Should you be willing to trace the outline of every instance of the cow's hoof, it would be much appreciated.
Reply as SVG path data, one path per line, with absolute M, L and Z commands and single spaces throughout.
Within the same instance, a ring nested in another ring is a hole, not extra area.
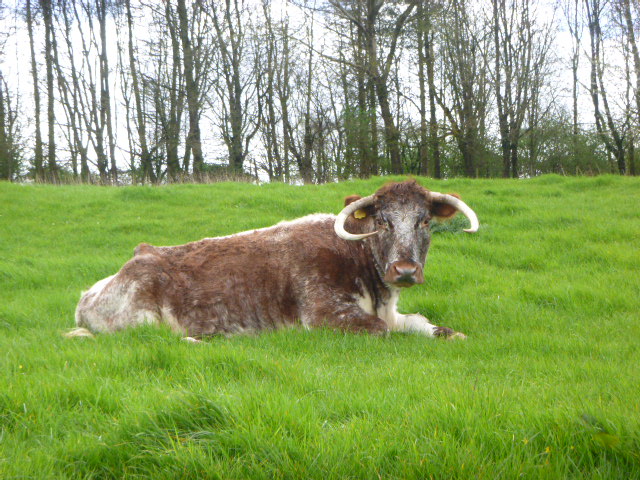
M 78 327 L 79 328 L 74 328 L 64 333 L 63 336 L 67 338 L 82 337 L 91 338 L 95 338 L 94 334 L 86 328 Z
M 190 343 L 202 343 L 202 341 L 193 337 L 183 337 L 182 340 Z
M 454 331 L 453 329 L 446 327 L 436 327 L 434 334 L 435 337 L 442 338 L 449 340 L 460 339 L 466 339 L 467 337 L 463 333 Z
M 460 332 L 454 332 L 453 335 L 448 336 L 447 339 L 448 340 L 466 340 L 467 338 L 468 337 L 464 334 Z

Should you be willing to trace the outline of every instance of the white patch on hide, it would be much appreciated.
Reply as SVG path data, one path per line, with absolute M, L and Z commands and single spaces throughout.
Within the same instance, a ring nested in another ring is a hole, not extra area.
M 312 214 L 292 220 L 288 220 L 282 221 L 270 228 L 276 228 L 280 226 L 289 226 L 312 223 L 319 223 L 330 219 L 331 220 L 335 221 L 336 216 L 331 214 L 321 213 L 315 213 L 317 214 Z
M 229 235 L 223 236 L 206 238 L 205 240 L 221 240 L 245 236 L 257 233 L 264 233 L 281 229 L 284 227 L 322 222 L 328 220 L 335 220 L 335 215 L 329 214 L 318 213 L 291 220 L 284 220 L 272 226 L 244 231 Z M 286 227 L 283 231 L 284 234 L 292 234 Z
M 418 333 L 426 336 L 433 337 L 437 326 L 430 324 L 427 318 L 418 314 L 397 314 L 397 331 L 414 333 Z
M 96 282 L 87 292 L 82 292 L 81 297 L 92 295 L 98 295 L 105 287 L 115 276 L 115 274 Z
M 385 321 L 390 330 L 396 330 L 398 321 L 397 303 L 399 298 L 400 290 L 399 288 L 390 287 L 391 295 L 388 301 L 380 306 L 377 310 L 377 316 Z
M 191 337 L 183 337 L 182 340 L 190 343 L 202 343 L 202 341 L 198 339 Z
M 162 307 L 160 310 L 160 314 L 162 321 L 170 327 L 172 331 L 182 334 L 186 333 L 185 332 L 184 328 L 180 325 L 177 318 L 173 314 L 170 308 L 166 307 Z
M 69 338 L 80 337 L 95 338 L 92 332 L 85 328 L 79 327 L 77 328 L 71 329 L 71 330 L 63 334 L 63 336 Z
M 159 320 L 157 314 L 151 311 L 133 308 L 132 301 L 138 285 L 134 282 L 123 284 L 117 281 L 110 281 L 113 276 L 96 283 L 90 290 L 83 294 L 76 310 L 76 324 L 80 327 L 85 327 L 94 332 L 112 332 L 127 327 L 139 325 L 146 323 L 155 323 Z
M 372 315 L 376 315 L 376 311 L 374 305 L 373 300 L 370 294 L 365 290 L 363 296 L 357 295 L 356 298 L 356 303 L 362 310 L 368 314 Z

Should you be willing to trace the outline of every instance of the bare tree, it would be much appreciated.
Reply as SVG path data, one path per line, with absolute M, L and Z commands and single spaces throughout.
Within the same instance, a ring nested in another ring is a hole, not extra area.
M 33 86 L 34 114 L 35 128 L 35 141 L 34 158 L 35 180 L 44 180 L 44 164 L 43 145 L 41 133 L 41 127 L 40 123 L 41 109 L 40 91 L 38 77 L 38 68 L 35 51 L 34 32 L 34 17 L 32 7 L 31 0 L 26 0 L 26 19 L 29 38 L 31 65 L 31 71 Z
M 444 63 L 443 68 L 446 90 L 436 95 L 436 99 L 450 125 L 451 132 L 461 153 L 463 162 L 462 169 L 464 175 L 471 177 L 477 176 L 484 142 L 482 124 L 486 115 L 489 98 L 489 84 L 487 55 L 490 40 L 489 29 L 484 25 L 475 24 L 469 11 L 466 0 L 454 0 L 445 14 L 447 23 L 442 32 L 441 59 Z M 472 16 L 478 21 L 478 16 Z
M 12 95 L 6 82 L 0 70 L 0 180 L 7 180 L 12 181 L 19 177 L 20 171 L 20 125 L 18 122 L 18 100 L 12 96 Z
M 607 150 L 615 158 L 617 169 L 623 175 L 626 171 L 626 165 L 624 141 L 624 132 L 614 119 L 604 81 L 605 67 L 602 25 L 601 21 L 607 4 L 598 0 L 585 0 L 586 11 L 589 29 L 590 41 L 590 57 L 591 69 L 589 89 L 594 109 L 595 122 L 597 131 Z M 601 108 L 601 101 L 604 112 Z
M 128 30 L 128 51 L 129 67 L 134 97 L 136 116 L 136 128 L 138 135 L 138 139 L 140 150 L 140 159 L 142 174 L 142 181 L 148 180 L 155 184 L 157 179 L 152 167 L 151 156 L 147 142 L 146 122 L 137 65 L 136 56 L 136 52 L 134 46 L 133 21 L 130 0 L 125 0 L 125 4 Z
M 280 117 L 277 111 L 276 85 L 276 76 L 282 50 L 281 45 L 281 36 L 276 33 L 284 28 L 281 24 L 275 23 L 273 19 L 270 0 L 262 0 L 262 8 L 265 21 L 263 33 L 255 38 L 256 44 L 254 48 L 256 80 L 256 85 L 258 92 L 258 100 L 262 105 L 260 109 L 260 124 L 263 143 L 265 147 L 267 163 L 262 168 L 267 172 L 270 181 L 289 181 L 288 171 L 283 154 L 279 132 Z
M 400 149 L 400 133 L 391 110 L 391 105 L 389 91 L 389 75 L 395 58 L 398 41 L 409 18 L 416 5 L 418 0 L 410 1 L 404 9 L 396 15 L 390 25 L 385 26 L 390 35 L 389 44 L 386 55 L 380 53 L 380 18 L 385 2 L 381 0 L 358 0 L 354 2 L 344 2 L 337 0 L 330 0 L 331 5 L 335 8 L 336 14 L 348 20 L 355 25 L 363 37 L 367 55 L 365 71 L 375 87 L 375 91 L 380 111 L 385 127 L 385 138 L 391 161 L 391 173 L 402 173 L 402 161 Z M 355 8 L 354 4 L 363 3 L 362 8 Z
M 578 76 L 578 72 L 581 54 L 582 14 L 580 0 L 574 0 L 563 3 L 564 12 L 569 30 L 572 39 L 571 52 L 572 92 L 573 132 L 574 152 L 577 152 L 577 143 L 579 132 L 578 109 L 579 81 Z
M 312 127 L 312 82 L 314 54 L 311 48 L 307 48 L 307 56 L 303 65 L 300 55 L 291 52 L 290 37 L 284 30 L 282 59 L 278 72 L 278 93 L 282 118 L 285 151 L 291 154 L 304 183 L 312 183 L 314 176 L 312 155 L 315 138 L 315 133 Z M 312 35 L 313 24 L 305 29 L 308 36 Z M 303 89 L 295 90 L 294 85 L 304 85 Z
M 204 161 L 201 140 L 200 123 L 201 97 L 195 75 L 194 54 L 191 39 L 189 35 L 189 18 L 184 0 L 177 0 L 177 12 L 179 20 L 178 26 L 179 36 L 181 41 L 184 67 L 185 84 L 189 118 L 189 131 L 186 142 L 186 147 L 193 155 L 193 173 L 196 178 L 200 178 L 204 169 Z
M 418 57 L 419 112 L 420 116 L 420 139 L 418 155 L 421 175 L 431 175 L 437 178 L 441 178 L 440 151 L 440 140 L 438 134 L 438 125 L 436 113 L 435 56 L 436 29 L 434 25 L 441 13 L 441 6 L 435 3 L 422 0 L 418 3 L 416 32 Z M 429 117 L 427 120 L 427 101 L 429 110 Z
M 154 61 L 155 68 L 153 79 L 149 78 L 149 86 L 152 90 L 149 96 L 153 99 L 156 118 L 160 130 L 157 143 L 163 143 L 166 157 L 167 173 L 170 180 L 176 180 L 181 172 L 188 173 L 191 166 L 191 144 L 185 140 L 182 167 L 179 158 L 180 135 L 186 92 L 184 85 L 185 78 L 183 64 L 183 56 L 180 39 L 177 13 L 173 9 L 170 2 L 164 2 L 162 13 L 158 15 L 159 31 L 160 39 L 169 34 L 168 45 L 163 41 L 155 42 Z M 200 175 L 201 166 L 196 168 L 195 163 L 193 171 L 196 176 Z
M 9 145 L 9 140 L 8 125 L 9 121 L 6 109 L 8 93 L 4 79 L 0 71 L 0 180 L 11 180 L 14 174 L 12 166 L 11 156 Z
M 526 115 L 530 108 L 534 94 L 544 80 L 548 55 L 552 38 L 550 24 L 537 26 L 530 12 L 532 5 L 531 0 L 510 0 L 508 7 L 506 0 L 492 0 L 493 8 L 493 25 L 495 65 L 494 80 L 503 164 L 503 177 L 517 177 L 519 173 L 518 153 L 520 140 L 524 134 L 523 127 Z
M 208 3 L 208 7 L 205 11 L 215 27 L 214 44 L 219 55 L 216 67 L 218 79 L 214 84 L 219 102 L 217 106 L 222 113 L 219 118 L 223 138 L 229 153 L 229 166 L 234 173 L 241 174 L 250 143 L 258 129 L 260 112 L 253 112 L 251 107 L 255 105 L 256 85 L 255 66 L 248 51 L 249 45 L 246 32 L 252 29 L 248 8 L 243 0 L 213 0 Z
M 56 160 L 56 149 L 55 128 L 56 122 L 54 108 L 55 106 L 53 60 L 53 51 L 54 33 L 52 17 L 52 6 L 50 1 L 44 0 L 40 0 L 45 29 L 45 52 L 47 104 L 47 116 L 48 132 L 47 155 L 48 176 L 51 182 L 59 182 L 58 168 Z
M 72 170 L 74 178 L 78 178 L 78 158 L 81 154 L 78 137 L 79 133 L 76 120 L 77 116 L 71 100 L 72 93 L 64 71 L 61 65 L 57 37 L 57 35 L 53 35 L 51 43 L 55 73 L 57 80 L 59 101 L 63 107 L 66 118 L 66 123 L 64 131 L 67 141 Z M 61 23 L 57 15 L 54 15 L 54 20 L 56 24 L 54 31 L 66 31 L 66 23 Z M 60 7 L 66 15 L 66 0 L 61 0 Z
M 63 25 L 61 29 L 66 50 L 65 64 L 66 62 L 68 74 L 63 73 L 60 58 L 60 53 L 56 43 L 54 43 L 54 56 L 56 68 L 56 74 L 58 78 L 59 92 L 65 112 L 73 141 L 69 140 L 72 160 L 77 152 L 80 160 L 80 177 L 82 181 L 90 182 L 90 175 L 88 153 L 88 139 L 82 126 L 84 106 L 81 88 L 80 75 L 76 66 L 76 59 L 70 14 L 71 6 L 68 0 L 62 0 L 60 7 Z M 70 0 L 75 7 L 75 0 Z M 70 74 L 70 85 L 67 78 Z
M 633 18 L 637 19 L 640 12 L 640 6 L 634 1 L 633 12 L 630 0 L 620 0 L 617 6 L 621 16 L 623 29 L 626 41 L 624 45 L 626 50 L 625 55 L 627 95 L 628 99 L 627 104 L 628 119 L 631 124 L 635 120 L 635 134 L 633 129 L 628 140 L 629 173 L 632 175 L 637 175 L 635 160 L 635 143 L 640 132 L 640 57 Z M 630 56 L 632 57 L 633 65 L 633 76 L 630 64 Z M 632 77 L 635 77 L 635 85 L 633 84 Z M 633 113 L 633 104 L 635 108 L 635 116 Z M 633 102 L 629 97 L 633 98 Z

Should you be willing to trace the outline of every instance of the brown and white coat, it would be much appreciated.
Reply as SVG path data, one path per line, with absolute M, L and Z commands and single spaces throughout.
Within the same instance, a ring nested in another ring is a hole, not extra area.
M 164 323 L 185 336 L 196 337 L 207 335 L 251 332 L 291 325 L 300 325 L 311 328 L 322 326 L 356 332 L 383 333 L 390 331 L 415 331 L 429 336 L 464 337 L 450 328 L 433 326 L 422 314 L 399 314 L 396 307 L 401 289 L 423 281 L 423 270 L 430 241 L 429 222 L 434 217 L 451 217 L 460 209 L 471 219 L 471 232 L 478 229 L 476 215 L 457 197 L 430 192 L 413 181 L 385 185 L 369 198 L 347 197 L 345 208 L 340 215 L 316 214 L 266 228 L 169 247 L 156 247 L 142 243 L 135 250 L 134 257 L 116 274 L 98 282 L 82 296 L 76 310 L 77 328 L 70 335 L 87 335 L 91 332 L 110 332 L 145 323 Z

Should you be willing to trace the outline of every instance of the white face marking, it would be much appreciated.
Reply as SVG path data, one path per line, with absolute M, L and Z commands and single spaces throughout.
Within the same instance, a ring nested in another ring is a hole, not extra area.
M 395 240 L 392 245 L 388 255 L 388 263 L 385 268 L 394 263 L 400 261 L 409 261 L 419 263 L 420 261 L 418 251 L 418 246 L 414 223 L 411 220 L 413 212 L 399 211 L 388 214 L 390 220 L 394 226 L 394 234 Z M 406 254 L 401 256 L 401 250 Z M 404 256 L 409 253 L 408 259 Z

